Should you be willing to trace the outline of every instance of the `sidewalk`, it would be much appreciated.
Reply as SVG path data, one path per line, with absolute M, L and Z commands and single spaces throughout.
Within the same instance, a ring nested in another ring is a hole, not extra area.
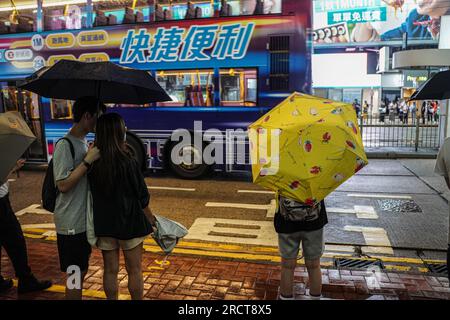
M 278 264 L 244 262 L 220 259 L 198 258 L 179 255 L 170 256 L 167 265 L 161 265 L 163 255 L 145 252 L 143 260 L 144 284 L 144 299 L 209 300 L 272 300 L 276 299 L 279 285 L 280 271 Z M 450 290 L 447 278 L 420 274 L 393 272 L 385 272 L 375 278 L 365 271 L 335 270 L 337 269 L 323 269 L 323 296 L 335 299 L 367 300 L 450 299 Z M 23 295 L 19 298 L 36 300 L 45 299 L 63 299 L 64 285 L 63 275 L 59 270 L 57 248 L 55 243 L 34 239 L 27 239 L 30 264 L 35 274 L 40 278 L 51 278 L 55 286 L 44 292 Z M 94 250 L 91 258 L 89 271 L 85 282 L 84 299 L 104 299 L 102 288 L 102 258 L 99 250 Z M 308 277 L 304 266 L 298 266 L 295 273 L 296 291 L 296 299 L 301 300 L 305 298 L 303 285 Z M 129 299 L 127 288 L 127 277 L 122 258 L 119 275 L 121 299 Z M 5 253 L 1 258 L 3 277 L 13 277 L 13 269 Z M 17 290 L 14 288 L 0 295 L 0 299 L 17 299 Z

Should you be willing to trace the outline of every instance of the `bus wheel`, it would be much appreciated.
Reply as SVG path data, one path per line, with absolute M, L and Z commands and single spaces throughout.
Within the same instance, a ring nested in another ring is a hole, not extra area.
M 138 162 L 139 166 L 143 172 L 147 170 L 147 153 L 145 152 L 145 148 L 140 138 L 131 132 L 128 131 L 126 137 L 126 141 L 127 145 L 136 161 Z
M 193 144 L 186 144 L 181 146 L 177 146 L 176 150 L 172 149 L 176 146 L 174 145 L 170 148 L 169 157 L 169 164 L 172 171 L 177 175 L 182 178 L 187 179 L 194 179 L 199 178 L 205 174 L 211 168 L 203 162 L 203 152 L 198 147 Z

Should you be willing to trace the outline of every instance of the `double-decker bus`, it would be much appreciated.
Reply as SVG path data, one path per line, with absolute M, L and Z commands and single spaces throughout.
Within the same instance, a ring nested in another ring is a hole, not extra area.
M 1 90 L 0 111 L 19 110 L 38 138 L 27 152 L 28 162 L 44 163 L 51 158 L 54 143 L 66 133 L 72 124 L 71 101 L 45 98 L 18 88 L 19 82 L 43 66 L 50 66 L 62 59 L 85 61 L 110 61 L 121 65 L 145 70 L 152 74 L 171 97 L 173 101 L 140 106 L 118 104 L 108 105 L 108 111 L 117 112 L 124 117 L 128 129 L 127 140 L 146 169 L 169 168 L 183 178 L 197 178 L 209 170 L 240 171 L 249 169 L 247 126 L 295 91 L 310 93 L 311 84 L 310 55 L 311 0 L 244 0 L 238 1 L 210 0 L 180 1 L 156 0 L 147 1 L 51 0 L 16 0 L 0 8 L 0 52 L 0 84 Z M 214 139 L 208 139 L 208 132 L 220 133 L 223 138 L 220 154 L 221 160 L 210 164 L 203 161 L 202 152 Z M 170 138 L 175 129 L 188 129 L 194 139 L 186 142 L 177 151 L 180 161 L 174 161 L 171 154 L 177 142 Z M 201 140 L 200 145 L 193 142 L 196 137 Z M 31 17 L 25 23 L 22 16 Z

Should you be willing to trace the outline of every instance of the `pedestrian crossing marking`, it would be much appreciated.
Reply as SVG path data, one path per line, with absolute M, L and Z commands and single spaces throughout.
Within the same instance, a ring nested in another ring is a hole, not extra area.
M 46 223 L 42 224 L 23 224 L 22 227 L 23 230 L 36 229 L 55 229 L 55 224 L 51 223 Z M 48 230 L 44 231 L 47 232 Z
M 377 219 L 379 218 L 373 206 L 365 206 L 355 205 L 353 209 L 345 208 L 339 208 L 331 207 L 327 208 L 327 212 L 331 213 L 340 214 L 356 214 L 357 218 L 362 219 Z
M 405 199 L 409 200 L 413 198 L 412 197 L 407 195 L 400 195 L 380 194 L 373 194 L 355 193 L 351 193 L 347 194 L 348 197 L 367 198 L 372 198 L 391 199 Z
M 276 203 L 275 199 L 272 199 L 269 204 L 262 205 L 258 204 L 235 203 L 215 202 L 208 202 L 204 205 L 207 207 L 233 208 L 240 209 L 262 210 L 266 210 L 266 217 L 268 218 L 272 218 L 275 216 L 276 208 Z
M 207 207 L 213 207 L 232 208 L 245 209 L 264 210 L 268 210 L 270 206 L 270 205 L 251 204 L 239 203 L 235 203 L 215 202 L 208 202 L 204 205 Z
M 377 246 L 386 247 L 384 253 L 393 255 L 394 253 L 386 231 L 381 228 L 370 227 L 352 226 L 345 226 L 344 229 L 346 231 L 360 232 L 362 233 L 366 243 L 369 246 Z
M 28 213 L 35 214 L 44 214 L 46 215 L 53 214 L 53 213 L 41 208 L 41 205 L 39 204 L 33 204 L 15 213 L 16 216 L 21 216 Z
M 243 220 L 233 219 L 223 219 L 197 218 L 189 230 L 189 232 L 185 239 L 193 239 L 205 241 L 232 243 L 244 243 L 250 245 L 260 245 L 273 246 L 277 244 L 278 240 L 278 236 L 276 233 L 272 222 L 264 221 Z M 221 225 L 226 225 L 229 227 L 221 227 Z M 233 225 L 238 225 L 241 227 L 233 227 Z M 242 228 L 242 226 L 248 226 L 248 228 Z M 260 228 L 255 229 L 255 225 Z
M 194 188 L 185 188 L 173 187 L 155 186 L 147 186 L 148 189 L 153 190 L 164 190 L 177 191 L 181 191 L 194 192 L 197 190 Z
M 270 194 L 272 195 L 276 193 L 274 191 L 260 190 L 239 190 L 236 192 L 241 193 L 246 193 L 263 194 Z

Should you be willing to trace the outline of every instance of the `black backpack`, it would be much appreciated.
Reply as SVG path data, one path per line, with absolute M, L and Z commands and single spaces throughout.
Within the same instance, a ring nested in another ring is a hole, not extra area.
M 53 158 L 49 163 L 45 176 L 42 189 L 42 207 L 46 210 L 52 212 L 54 211 L 57 197 L 59 193 L 59 191 L 55 183 L 54 177 L 53 166 Z M 73 145 L 69 138 L 64 137 L 57 141 L 55 145 L 54 150 L 56 149 L 56 145 L 60 140 L 65 140 L 69 143 L 71 155 L 73 160 L 75 159 L 75 153 Z

